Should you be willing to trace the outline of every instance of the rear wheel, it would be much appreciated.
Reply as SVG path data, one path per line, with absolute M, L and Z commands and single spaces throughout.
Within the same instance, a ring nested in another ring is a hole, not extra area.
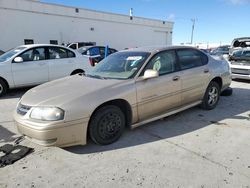
M 213 81 L 211 81 L 206 90 L 201 106 L 203 109 L 210 110 L 215 108 L 219 100 L 220 94 L 220 87 L 218 83 Z
M 84 71 L 82 70 L 76 70 L 72 72 L 71 75 L 82 74 L 84 74 Z
M 119 139 L 123 132 L 125 127 L 125 117 L 121 109 L 116 106 L 112 105 L 108 105 L 101 108 L 94 114 L 91 120 L 89 130 L 90 138 L 96 143 L 101 145 L 105 145 L 110 144 L 114 142 Z
M 5 82 L 1 79 L 0 80 L 0 97 L 4 95 L 5 93 L 6 95 L 7 90 L 7 86 Z

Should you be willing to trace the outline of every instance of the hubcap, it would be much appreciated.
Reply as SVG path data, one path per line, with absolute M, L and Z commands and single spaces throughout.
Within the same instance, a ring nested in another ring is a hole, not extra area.
M 121 129 L 122 122 L 121 118 L 118 114 L 111 112 L 109 112 L 109 113 L 102 117 L 99 123 L 99 135 L 104 139 L 110 139 L 114 138 Z
M 219 97 L 218 93 L 218 89 L 215 87 L 211 87 L 208 94 L 208 103 L 210 106 L 214 106 L 212 105 L 216 104 L 217 100 L 218 100 L 218 95 Z

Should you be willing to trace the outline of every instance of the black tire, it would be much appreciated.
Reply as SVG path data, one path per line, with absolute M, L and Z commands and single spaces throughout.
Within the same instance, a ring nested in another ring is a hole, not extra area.
M 233 89 L 229 87 L 230 88 L 225 89 L 222 93 L 221 91 L 221 96 L 231 96 L 233 93 Z
M 219 100 L 220 96 L 220 89 L 221 89 L 218 83 L 213 81 L 211 81 L 207 88 L 204 96 L 203 99 L 201 106 L 203 109 L 207 110 L 211 110 L 215 108 Z
M 0 97 L 6 94 L 8 88 L 7 87 L 6 83 L 1 79 L 0 80 Z
M 124 130 L 126 122 L 124 113 L 121 110 L 121 109 L 116 106 L 110 105 L 101 108 L 97 110 L 91 119 L 89 127 L 89 133 L 90 137 L 96 144 L 105 145 L 110 144 L 118 140 L 122 134 Z

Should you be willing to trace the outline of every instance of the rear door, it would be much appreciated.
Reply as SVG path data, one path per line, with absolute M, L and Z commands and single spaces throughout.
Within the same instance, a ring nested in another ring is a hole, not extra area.
M 12 64 L 12 69 L 13 79 L 16 87 L 30 85 L 35 85 L 49 81 L 48 80 L 48 60 L 46 60 L 45 52 L 45 48 L 43 47 L 38 47 L 30 49 L 29 49 L 18 56 L 23 58 L 23 62 L 17 63 L 13 61 Z
M 207 65 L 208 61 L 208 57 L 203 53 L 198 50 L 194 49 L 190 49 L 186 48 L 188 49 L 181 49 L 177 50 L 177 54 L 180 67 L 181 71 L 182 94 L 181 99 L 182 105 L 183 105 L 195 102 L 202 99 L 206 89 L 209 79 L 209 69 Z
M 75 61 L 74 61 L 76 57 L 75 53 L 72 51 L 62 47 L 48 47 L 48 57 L 50 61 L 49 64 L 49 80 L 52 80 L 68 76 L 74 71 L 75 65 Z
M 180 89 L 181 91 L 180 73 L 177 66 L 176 59 L 176 55 L 174 50 L 168 51 L 160 52 L 153 57 L 149 62 L 144 70 L 141 75 L 142 76 L 147 69 L 151 69 L 159 71 L 159 77 L 146 80 L 140 79 L 136 82 L 137 94 L 138 110 L 139 120 L 142 121 L 165 113 L 172 109 L 176 108 L 176 107 L 180 106 L 181 98 Z

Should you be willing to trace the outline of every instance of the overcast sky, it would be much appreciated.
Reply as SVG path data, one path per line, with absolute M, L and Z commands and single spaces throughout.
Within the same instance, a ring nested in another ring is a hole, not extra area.
M 231 43 L 232 39 L 238 37 L 250 36 L 250 0 L 69 0 L 41 0 L 45 2 L 60 4 L 71 6 L 103 11 L 122 14 L 129 14 L 129 9 L 133 8 L 134 16 L 144 17 L 163 20 L 169 20 L 174 22 L 173 39 L 173 44 L 179 44 L 184 42 L 190 42 L 191 38 L 192 19 L 196 20 L 194 35 L 194 42 L 197 43 L 220 43 L 224 44 Z

